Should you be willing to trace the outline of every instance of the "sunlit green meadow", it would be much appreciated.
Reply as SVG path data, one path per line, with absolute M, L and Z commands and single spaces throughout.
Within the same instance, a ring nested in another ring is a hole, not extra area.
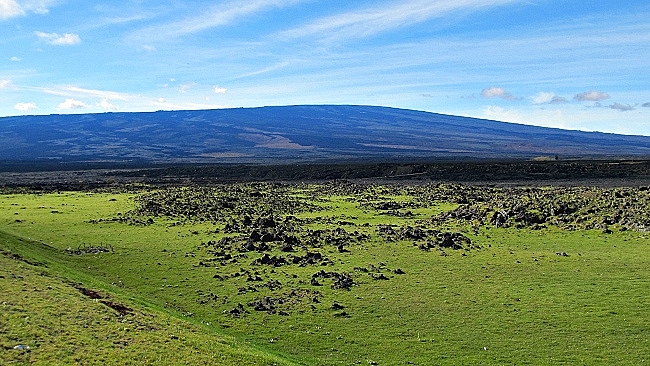
M 0 325 L 2 362 L 83 363 L 198 363 L 217 358 L 217 364 L 250 364 L 287 363 L 322 365 L 377 364 L 381 365 L 490 364 L 641 364 L 650 357 L 650 320 L 646 310 L 650 305 L 650 234 L 632 231 L 605 233 L 600 230 L 563 230 L 553 226 L 538 230 L 469 225 L 461 222 L 435 223 L 430 218 L 458 207 L 457 203 L 431 199 L 403 190 L 364 187 L 352 192 L 307 185 L 280 187 L 263 185 L 244 188 L 262 192 L 259 202 L 278 191 L 312 207 L 287 216 L 277 207 L 268 207 L 277 221 L 289 222 L 286 216 L 296 217 L 292 233 L 304 242 L 288 254 L 272 242 L 266 254 L 288 258 L 316 251 L 328 259 L 330 264 L 269 266 L 252 263 L 262 256 L 262 251 L 237 252 L 237 262 L 218 261 L 209 242 L 248 234 L 244 229 L 226 232 L 227 223 L 242 219 L 230 210 L 214 211 L 218 219 L 201 221 L 180 217 L 133 215 L 147 191 L 77 192 L 6 194 L 0 196 L 0 248 L 4 250 L 2 276 L 3 316 Z M 459 232 L 471 240 L 475 248 L 420 250 L 416 241 L 400 238 L 390 241 L 378 231 L 383 224 L 398 228 L 422 226 L 434 230 Z M 345 251 L 321 241 L 308 247 L 303 243 L 318 229 L 332 236 L 338 228 L 366 239 L 346 239 Z M 96 290 L 134 311 L 122 316 L 103 304 L 85 296 L 70 284 Z M 309 281 L 320 270 L 348 274 L 355 280 L 351 289 L 333 289 L 331 278 L 319 278 L 320 287 Z M 252 302 L 265 298 L 284 299 L 275 313 L 253 310 Z M 77 250 L 102 247 L 108 250 L 100 253 L 73 254 Z M 377 203 L 399 202 L 395 209 L 377 209 Z M 17 344 L 31 345 L 29 353 L 10 349 Z M 230 311 L 241 304 L 245 312 L 235 317 Z M 254 218 L 264 215 L 266 209 L 249 213 Z M 138 223 L 114 219 L 139 217 Z M 10 258 L 15 253 L 30 263 Z M 20 272 L 20 281 L 10 276 Z

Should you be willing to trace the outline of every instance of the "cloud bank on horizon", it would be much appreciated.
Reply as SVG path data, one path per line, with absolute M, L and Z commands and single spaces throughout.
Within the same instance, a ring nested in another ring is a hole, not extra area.
M 509 0 L 398 0 L 335 2 L 320 0 L 182 1 L 156 0 L 98 2 L 66 0 L 0 0 L 0 112 L 0 116 L 33 114 L 144 111 L 305 104 L 357 104 L 389 106 L 543 126 L 618 133 L 650 135 L 650 75 L 647 71 L 650 49 L 650 4 L 645 1 Z

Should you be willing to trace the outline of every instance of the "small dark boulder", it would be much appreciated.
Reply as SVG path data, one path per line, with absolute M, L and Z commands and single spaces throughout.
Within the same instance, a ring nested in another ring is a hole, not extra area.
M 312 277 L 310 281 L 310 284 L 313 286 L 322 286 L 322 285 L 316 278 Z
M 291 244 L 285 243 L 279 249 L 283 252 L 293 252 L 294 250 L 293 246 Z
M 263 217 L 259 218 L 257 223 L 259 227 L 266 228 L 272 228 L 276 227 L 277 224 L 276 223 L 272 216 L 266 216 L 268 217 Z

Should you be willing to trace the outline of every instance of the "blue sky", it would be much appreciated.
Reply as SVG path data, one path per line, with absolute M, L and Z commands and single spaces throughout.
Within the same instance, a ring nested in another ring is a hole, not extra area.
M 383 0 L 377 1 L 295 0 L 201 1 L 144 0 L 99 2 L 84 0 L 0 0 L 0 116 L 63 113 L 88 113 L 118 111 L 144 111 L 305 104 L 355 104 L 387 106 L 569 129 L 650 135 L 650 5 L 649 1 L 497 0 Z

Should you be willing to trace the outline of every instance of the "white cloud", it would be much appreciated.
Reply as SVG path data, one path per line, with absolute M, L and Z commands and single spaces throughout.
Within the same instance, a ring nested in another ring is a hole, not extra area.
M 488 106 L 478 117 L 492 120 L 529 125 L 533 125 L 553 128 L 570 129 L 576 129 L 571 124 L 573 117 L 565 115 L 565 111 L 558 109 L 539 109 L 539 108 L 519 110 L 520 109 L 507 109 L 496 106 Z
M 191 83 L 187 83 L 179 85 L 179 92 L 184 93 L 185 93 L 191 88 L 197 85 L 197 83 L 193 82 L 189 82 Z
M 13 107 L 17 110 L 22 111 L 29 111 L 38 108 L 35 103 L 29 102 L 31 103 L 18 103 Z
M 52 45 L 75 45 L 81 42 L 79 35 L 72 33 L 66 33 L 62 35 L 55 33 L 47 33 L 36 31 L 35 33 L 39 38 Z
M 500 97 L 506 94 L 505 90 L 501 88 L 493 87 L 489 88 L 486 88 L 482 90 L 482 96 L 486 98 L 499 97 Z
M 61 89 L 65 92 L 67 92 L 82 96 L 98 97 L 105 99 L 127 100 L 131 97 L 126 94 L 117 92 L 101 90 L 81 88 L 80 87 L 69 86 Z
M 555 94 L 553 93 L 543 92 L 539 92 L 539 93 L 532 97 L 533 103 L 538 104 L 542 104 L 551 102 L 555 96 Z
M 223 87 L 217 86 L 215 86 L 214 89 L 214 93 L 217 94 L 224 94 L 226 93 L 228 89 Z
M 147 52 L 155 52 L 157 50 L 156 47 L 155 47 L 151 45 L 146 44 L 142 46 L 142 50 L 146 51 Z
M 558 96 L 553 93 L 545 92 L 539 92 L 531 98 L 534 104 L 558 104 L 567 103 L 568 101 L 565 97 Z
M 88 107 L 84 102 L 70 98 L 67 98 L 64 102 L 60 103 L 57 108 L 57 111 L 67 110 L 71 110 L 87 108 Z
M 158 103 L 166 103 L 166 99 L 161 97 L 159 98 L 158 99 Z
M 47 14 L 49 11 L 49 5 L 54 1 L 50 0 L 23 0 L 20 4 L 15 0 L 0 0 L 0 20 L 7 19 L 18 16 L 25 15 L 29 12 L 40 14 Z
M 650 106 L 650 102 L 642 104 L 642 107 L 649 108 Z
M 589 92 L 584 92 L 576 95 L 573 99 L 580 101 L 600 101 L 605 100 L 610 98 L 610 97 L 607 93 L 603 92 L 595 91 L 587 91 Z
M 483 113 L 485 118 L 493 120 L 509 122 L 514 123 L 522 123 L 525 119 L 519 111 L 514 109 L 505 109 L 501 107 L 497 106 L 489 106 L 485 108 Z
M 7 87 L 11 84 L 11 80 L 0 80 L 0 89 L 3 89 Z
M 134 99 L 133 95 L 111 91 L 81 88 L 74 86 L 64 86 L 53 88 L 31 87 L 23 87 L 23 89 L 36 91 L 59 96 L 69 97 L 86 98 L 90 97 L 95 98 L 99 98 L 111 100 L 121 100 L 125 101 Z
M 634 110 L 634 107 L 628 104 L 624 104 L 620 103 L 617 102 L 609 106 L 609 108 L 623 112 L 630 111 Z
M 496 97 L 501 98 L 507 100 L 512 100 L 517 99 L 509 93 L 504 89 L 499 87 L 489 87 L 491 88 L 487 88 L 483 89 L 481 95 L 485 98 L 494 98 Z
M 97 105 L 105 110 L 117 110 L 117 108 L 105 98 L 101 102 L 97 103 Z
M 0 0 L 0 19 L 8 19 L 17 16 L 23 15 L 26 13 L 21 6 L 14 0 Z
M 15 56 L 14 56 L 10 58 L 10 61 L 15 62 L 21 61 L 21 59 Z
M 481 8 L 492 7 L 514 2 L 518 0 L 440 0 L 436 1 L 426 0 L 412 0 L 408 1 L 398 1 L 393 5 L 381 7 L 371 2 L 371 7 L 325 17 L 304 26 L 280 33 L 279 37 L 286 38 L 295 38 L 309 36 L 317 36 L 327 38 L 333 41 L 343 38 L 357 38 L 370 36 L 393 29 L 419 23 L 431 19 L 441 17 L 455 11 L 477 10 Z
M 55 0 L 25 0 L 24 3 L 23 8 L 28 11 L 38 14 L 45 14 L 49 13 L 49 7 Z

